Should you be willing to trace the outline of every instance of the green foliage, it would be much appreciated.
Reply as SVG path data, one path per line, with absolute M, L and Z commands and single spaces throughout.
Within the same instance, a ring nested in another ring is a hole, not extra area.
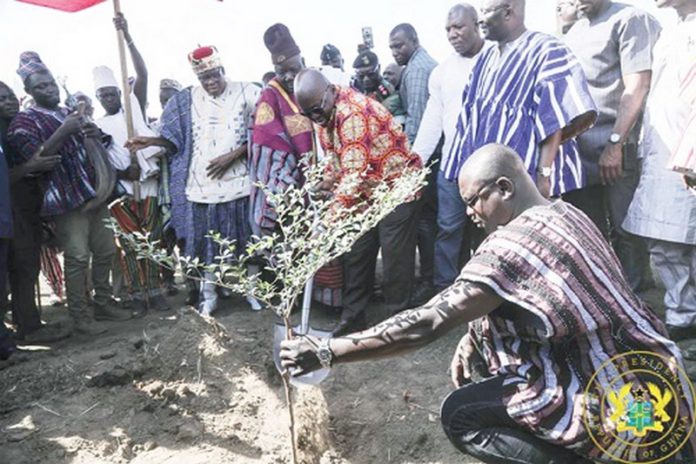
M 285 320 L 288 316 L 305 284 L 321 267 L 349 251 L 358 238 L 374 227 L 400 204 L 415 199 L 416 194 L 425 183 L 426 169 L 406 169 L 393 181 L 372 182 L 369 197 L 347 206 L 336 200 L 336 196 L 362 198 L 355 192 L 364 191 L 365 179 L 358 174 L 347 174 L 333 189 L 335 195 L 328 198 L 319 190 L 323 180 L 324 164 L 317 164 L 305 169 L 306 182 L 300 187 L 293 186 L 281 192 L 273 192 L 260 184 L 276 212 L 280 231 L 264 237 L 253 237 L 240 258 L 236 257 L 236 243 L 218 234 L 209 235 L 220 246 L 220 253 L 212 264 L 207 265 L 189 257 L 178 258 L 183 269 L 203 280 L 206 273 L 215 274 L 214 283 L 238 293 L 251 294 Z M 139 258 L 155 260 L 160 265 L 174 269 L 177 263 L 162 248 L 159 243 L 150 241 L 146 235 L 124 233 L 112 219 L 109 226 L 121 240 L 136 250 Z M 248 273 L 248 265 L 260 258 L 266 261 L 266 267 L 276 278 L 271 282 L 265 282 Z

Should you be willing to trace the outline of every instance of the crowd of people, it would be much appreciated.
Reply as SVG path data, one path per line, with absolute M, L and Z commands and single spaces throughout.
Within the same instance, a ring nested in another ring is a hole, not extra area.
M 391 180 L 406 168 L 429 168 L 428 183 L 417 198 L 398 207 L 355 243 L 350 252 L 317 273 L 313 297 L 342 311 L 332 339 L 303 338 L 283 344 L 283 362 L 297 374 L 323 366 L 398 352 L 428 342 L 457 324 L 471 323 L 451 366 L 457 390 L 443 404 L 442 423 L 454 446 L 486 462 L 564 462 L 601 458 L 583 430 L 563 415 L 599 364 L 626 350 L 653 350 L 682 363 L 677 341 L 696 337 L 696 196 L 693 191 L 696 162 L 696 0 L 655 0 L 658 7 L 675 9 L 680 22 L 666 31 L 647 11 L 611 0 L 559 0 L 557 37 L 525 28 L 525 0 L 484 0 L 480 10 L 466 3 L 454 5 L 443 20 L 453 52 L 439 64 L 420 43 L 412 24 L 396 24 L 388 38 L 394 62 L 384 66 L 368 42 L 360 45 L 349 73 L 340 50 L 328 43 L 321 51 L 321 66 L 309 67 L 286 25 L 272 24 L 262 36 L 273 66 L 260 83 L 235 81 L 226 72 L 215 46 L 198 47 L 187 56 L 199 84 L 185 89 L 169 76 L 160 80 L 161 116 L 148 118 L 148 69 L 122 15 L 113 20 L 122 33 L 135 71 L 125 94 L 109 66 L 94 67 L 94 93 L 105 114 L 93 120 L 92 100 L 83 92 L 72 93 L 62 105 L 57 81 L 35 51 L 21 53 L 18 69 L 27 96 L 22 105 L 11 88 L 0 82 L 0 289 L 10 288 L 13 333 L 0 323 L 0 349 L 6 357 L 16 341 L 51 342 L 77 332 L 94 336 L 109 328 L 100 321 L 119 321 L 170 308 L 167 297 L 177 291 L 172 274 L 116 239 L 104 221 L 112 217 L 124 232 L 147 234 L 168 251 L 213 265 L 220 251 L 210 231 L 240 244 L 280 231 L 276 213 L 259 182 L 275 193 L 303 183 L 306 159 L 328 158 L 325 191 L 336 191 L 345 177 L 358 173 L 360 195 L 368 199 L 375 183 Z M 70 325 L 43 325 L 35 300 L 43 246 L 60 249 Z M 215 313 L 221 292 L 210 275 L 187 277 L 187 302 L 206 316 Z M 382 299 L 392 317 L 367 331 L 367 310 L 375 292 L 375 268 L 379 252 L 383 263 Z M 654 285 L 650 263 L 665 287 L 666 321 L 661 321 L 636 295 Z M 488 379 L 465 385 L 474 353 L 482 356 Z M 248 273 L 263 276 L 263 263 L 249 264 Z M 262 306 L 248 294 L 251 310 Z M 614 327 L 624 327 L 620 341 Z

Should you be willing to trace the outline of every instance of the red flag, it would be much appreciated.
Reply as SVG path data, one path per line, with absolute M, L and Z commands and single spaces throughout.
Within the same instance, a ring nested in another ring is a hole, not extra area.
M 106 0 L 16 0 L 18 1 L 35 5 L 52 8 L 68 12 L 76 12 L 88 8 Z

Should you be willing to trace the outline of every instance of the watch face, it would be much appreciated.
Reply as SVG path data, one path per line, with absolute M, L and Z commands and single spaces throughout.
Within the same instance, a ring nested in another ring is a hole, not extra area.
M 610 135 L 609 140 L 611 143 L 616 144 L 620 142 L 621 138 L 619 134 L 614 133 Z
M 331 354 L 329 350 L 322 347 L 318 350 L 317 355 L 321 365 L 326 368 L 330 365 L 331 361 Z

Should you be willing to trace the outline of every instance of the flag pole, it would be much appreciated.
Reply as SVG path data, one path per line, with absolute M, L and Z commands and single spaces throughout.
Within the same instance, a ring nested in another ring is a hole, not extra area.
M 128 82 L 128 73 L 126 55 L 124 34 L 122 30 L 118 28 L 117 32 L 122 84 L 123 92 L 123 101 L 126 120 L 127 133 L 128 139 L 132 138 L 135 134 L 133 125 L 130 86 Z M 140 183 L 138 179 L 133 182 L 133 195 L 136 202 L 141 201 Z M 121 13 L 120 0 L 113 0 L 114 11 L 114 15 L 117 16 Z M 137 156 L 135 152 L 131 150 L 131 164 L 137 164 Z

